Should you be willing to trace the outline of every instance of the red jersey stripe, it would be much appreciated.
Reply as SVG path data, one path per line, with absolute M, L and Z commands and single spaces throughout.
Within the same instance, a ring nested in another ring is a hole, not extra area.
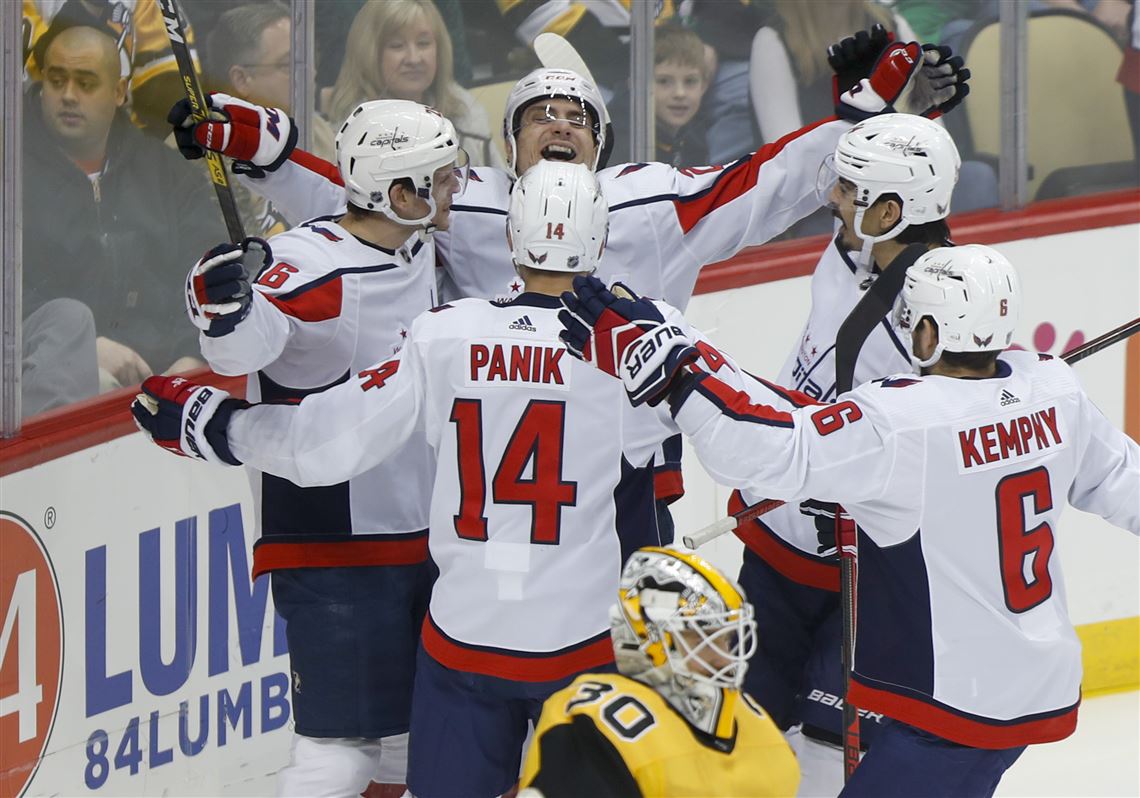
M 737 528 L 735 534 L 747 548 L 780 573 L 793 581 L 806 586 L 837 592 L 840 588 L 838 563 L 828 563 L 807 555 L 784 541 L 763 523 L 762 519 L 758 518 L 749 523 Z M 739 491 L 733 491 L 728 504 L 729 515 L 745 509 L 746 505 Z
M 793 426 L 793 418 L 791 414 L 763 404 L 753 404 L 750 397 L 747 393 L 735 390 L 711 375 L 696 375 L 699 381 L 696 389 L 725 410 L 739 418 L 774 425 L 789 427 Z
M 290 155 L 289 159 L 300 166 L 318 174 L 339 186 L 344 186 L 344 182 L 337 166 L 301 149 L 295 149 Z
M 853 673 L 850 685 L 849 698 L 859 708 L 872 710 L 962 745 L 986 749 L 1002 749 L 1061 740 L 1071 735 L 1076 728 L 1079 702 L 1049 717 L 1033 717 L 1023 720 L 1001 721 L 963 715 L 937 704 L 933 699 L 923 700 L 872 687 L 861 681 L 858 673 Z
M 425 532 L 414 536 L 394 535 L 392 541 L 373 538 L 358 540 L 340 540 L 333 542 L 301 542 L 275 541 L 270 538 L 262 538 L 254 550 L 251 578 L 255 579 L 262 574 L 273 570 L 293 568 L 323 568 L 390 565 L 409 565 L 424 562 L 428 556 L 428 540 Z
M 835 120 L 835 117 L 830 117 L 809 126 L 804 127 L 760 148 L 746 160 L 740 161 L 723 171 L 709 188 L 700 193 L 685 197 L 678 197 L 674 203 L 679 222 L 686 234 L 708 214 L 746 193 L 756 185 L 759 172 L 763 165 L 777 156 L 788 143 L 819 126 Z
M 303 290 L 286 300 L 270 295 L 263 295 L 284 313 L 305 322 L 317 322 L 337 318 L 341 313 L 343 289 L 342 278 L 339 276 L 334 279 L 319 284 L 308 290 Z
M 423 624 L 421 638 L 425 651 L 438 662 L 451 669 L 524 682 L 543 682 L 561 679 L 614 663 L 613 645 L 608 634 L 600 639 L 585 642 L 579 647 L 549 655 L 525 655 L 504 650 L 491 651 L 469 647 L 451 639 L 435 626 L 429 613 Z

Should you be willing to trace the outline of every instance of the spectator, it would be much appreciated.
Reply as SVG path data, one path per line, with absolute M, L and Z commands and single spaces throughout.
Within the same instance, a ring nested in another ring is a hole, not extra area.
M 90 309 L 77 300 L 58 298 L 47 302 L 26 317 L 23 324 L 21 391 L 21 410 L 24 418 L 98 394 L 99 381 L 94 320 Z
M 257 104 L 279 108 L 292 115 L 291 73 L 292 31 L 291 13 L 288 4 L 275 0 L 267 3 L 247 3 L 230 8 L 221 15 L 206 39 L 206 74 L 209 86 Z M 310 137 L 308 148 L 323 158 L 334 158 L 333 143 L 334 133 L 329 123 L 316 115 L 311 119 L 301 121 L 302 126 L 308 129 Z
M 656 159 L 676 167 L 702 165 L 708 163 L 708 147 L 703 125 L 696 121 L 703 96 L 709 85 L 710 72 L 703 43 L 695 33 L 676 26 L 665 26 L 656 31 L 654 81 L 656 128 Z
M 362 6 L 349 32 L 344 60 L 334 88 L 329 113 L 331 119 L 343 119 L 362 101 L 392 98 L 410 100 L 432 106 L 453 122 L 459 134 L 461 146 L 469 153 L 472 165 L 505 166 L 504 158 L 492 141 L 486 114 L 473 97 L 454 81 L 451 40 L 438 10 L 430 0 L 370 0 Z
M 120 75 L 128 81 L 129 110 L 134 123 L 148 133 L 163 139 L 169 132 L 165 120 L 166 109 L 184 93 L 181 79 L 169 45 L 164 22 L 158 0 L 65 0 L 23 0 L 23 12 L 28 48 L 25 54 L 29 77 L 37 81 L 41 78 L 38 59 L 27 62 L 36 49 L 41 53 L 46 44 L 39 41 L 57 17 L 69 17 L 77 14 L 88 17 L 98 25 L 109 30 L 118 48 Z M 192 27 L 187 24 L 188 43 L 193 47 L 194 35 Z
M 45 79 L 27 95 L 24 125 L 24 304 L 35 308 L 54 298 L 70 297 L 85 303 L 94 314 L 99 365 L 104 388 L 136 383 L 153 372 L 179 370 L 200 364 L 194 330 L 170 324 L 182 311 L 181 287 L 188 254 L 202 252 L 224 232 L 205 177 L 197 174 L 165 146 L 134 129 L 123 110 L 128 86 L 119 71 L 119 56 L 113 32 L 91 17 L 57 15 L 37 52 L 37 65 Z

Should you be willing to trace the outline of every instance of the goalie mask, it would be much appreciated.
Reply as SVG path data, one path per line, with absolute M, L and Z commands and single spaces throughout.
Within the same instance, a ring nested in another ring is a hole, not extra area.
M 608 207 L 602 195 L 595 174 L 583 164 L 540 161 L 529 169 L 514 185 L 511 192 L 508 214 L 508 236 L 515 265 L 544 271 L 568 273 L 589 273 L 595 270 L 605 245 L 608 229 Z
M 1009 346 L 1019 317 L 1021 292 L 1017 275 L 1009 260 L 991 248 L 979 244 L 933 249 L 920 257 L 907 271 L 897 311 L 896 325 L 909 337 L 923 317 L 930 317 L 938 330 L 938 342 L 931 356 L 922 361 L 913 354 L 913 341 L 909 346 L 911 360 L 918 367 L 927 367 L 937 362 L 943 351 L 956 352 L 1001 351 Z
M 523 111 L 536 102 L 554 98 L 566 98 L 581 106 L 583 122 L 591 128 L 595 144 L 595 156 L 591 169 L 596 170 L 604 167 L 613 148 L 613 128 L 601 93 L 593 83 L 572 70 L 541 68 L 533 71 L 515 84 L 507 100 L 503 123 L 503 134 L 508 146 L 509 155 L 508 170 L 515 176 L 518 148 L 517 135 L 522 125 L 521 120 Z
M 611 631 L 619 672 L 654 686 L 695 728 L 724 739 L 732 735 L 733 706 L 746 673 L 748 658 L 755 652 L 757 640 L 753 610 L 739 586 L 697 555 L 648 546 L 632 553 L 621 575 L 618 604 L 611 609 Z
M 468 159 L 466 153 L 458 144 L 459 140 L 452 123 L 435 110 L 415 102 L 402 100 L 380 100 L 361 103 L 345 120 L 335 139 L 336 158 L 350 204 L 365 210 L 378 212 L 403 225 L 429 228 L 436 211 L 436 203 L 432 193 L 436 171 L 453 164 L 461 193 L 466 184 Z M 427 202 L 428 210 L 422 217 L 411 219 L 400 217 L 391 206 L 389 191 L 393 183 L 403 179 L 411 180 L 417 196 Z
M 864 265 L 870 264 L 870 250 L 874 243 L 895 238 L 909 226 L 940 220 L 949 216 L 952 193 L 957 182 L 961 161 L 955 144 L 944 128 L 924 117 L 906 114 L 883 114 L 859 123 L 841 136 L 834 153 L 821 168 L 818 188 L 823 190 L 840 177 L 855 185 L 854 233 L 864 242 L 860 259 Z M 870 236 L 863 232 L 864 212 L 883 196 L 895 194 L 901 199 L 901 218 L 891 229 L 877 236 Z

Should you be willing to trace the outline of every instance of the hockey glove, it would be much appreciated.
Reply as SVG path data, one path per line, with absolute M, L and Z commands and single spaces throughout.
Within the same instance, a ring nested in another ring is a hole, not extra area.
M 916 42 L 902 43 L 896 42 L 888 45 L 873 66 L 869 77 L 862 79 L 840 97 L 836 109 L 837 115 L 852 122 L 858 122 L 879 114 L 902 110 L 913 88 L 923 57 L 921 46 Z
M 652 303 L 639 297 L 620 283 L 615 283 L 611 292 L 596 277 L 575 277 L 574 293 L 564 292 L 561 298 L 566 309 L 558 315 L 565 329 L 560 335 L 569 352 L 611 375 L 621 377 L 631 402 L 635 406 L 645 403 L 655 406 L 666 397 L 674 379 L 686 364 L 696 360 L 698 353 L 691 341 L 677 325 L 666 323 L 662 314 Z
M 258 177 L 275 170 L 286 161 L 296 146 L 298 135 L 295 122 L 281 109 L 262 107 L 223 93 L 212 93 L 207 98 L 209 117 L 206 121 L 194 122 L 188 99 L 179 100 L 170 110 L 167 120 L 172 126 L 178 149 L 186 159 L 202 158 L 207 150 L 215 151 L 234 159 L 233 172 Z
M 918 112 L 924 116 L 933 119 L 955 108 L 969 93 L 970 70 L 964 67 L 964 62 L 961 56 L 953 55 L 951 48 L 945 45 L 924 44 L 923 49 L 923 62 L 917 82 L 916 98 L 927 104 L 926 110 Z
M 192 323 L 204 332 L 207 337 L 220 337 L 231 333 L 249 313 L 252 301 L 250 281 L 272 262 L 272 253 L 268 243 L 259 238 L 247 238 L 240 244 L 223 243 L 209 250 L 188 273 L 185 292 L 187 312 Z
M 853 543 L 855 534 L 855 524 L 851 516 L 846 513 L 841 505 L 831 502 L 824 502 L 810 499 L 801 503 L 799 507 L 802 514 L 812 517 L 816 526 L 818 546 L 817 551 L 820 557 L 833 558 L 838 555 L 837 540 L 836 516 L 838 513 L 840 523 L 839 536 Z
M 226 429 L 233 411 L 249 405 L 245 401 L 230 398 L 227 392 L 214 387 L 194 384 L 181 377 L 152 376 L 142 383 L 142 393 L 138 394 L 131 406 L 131 411 L 138 426 L 154 443 L 172 453 L 216 464 L 241 465 L 240 461 L 231 453 L 226 436 Z
M 888 31 L 880 24 L 876 24 L 868 31 L 861 31 L 828 47 L 828 62 L 835 73 L 833 80 L 833 100 L 838 105 L 840 96 L 855 86 L 862 79 L 868 77 L 883 51 L 894 39 L 894 34 Z

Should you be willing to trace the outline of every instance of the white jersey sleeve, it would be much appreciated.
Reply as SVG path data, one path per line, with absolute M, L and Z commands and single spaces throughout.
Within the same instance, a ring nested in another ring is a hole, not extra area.
M 1079 396 L 1079 418 L 1085 433 L 1081 439 L 1083 446 L 1068 497 L 1070 504 L 1081 510 L 1099 515 L 1115 525 L 1140 535 L 1140 448 L 1135 441 L 1111 425 L 1083 391 Z
M 423 400 L 422 364 L 413 344 L 407 346 L 400 356 L 363 370 L 344 383 L 305 398 L 299 405 L 258 404 L 233 415 L 227 433 L 232 453 L 245 464 L 305 487 L 342 483 L 381 463 L 414 434 L 424 435 L 420 416 Z
M 269 200 L 277 211 L 292 225 L 319 216 L 343 214 L 347 207 L 347 195 L 338 168 L 333 164 L 303 150 L 296 149 L 278 169 L 255 178 L 248 175 L 238 175 L 239 182 L 253 192 Z

